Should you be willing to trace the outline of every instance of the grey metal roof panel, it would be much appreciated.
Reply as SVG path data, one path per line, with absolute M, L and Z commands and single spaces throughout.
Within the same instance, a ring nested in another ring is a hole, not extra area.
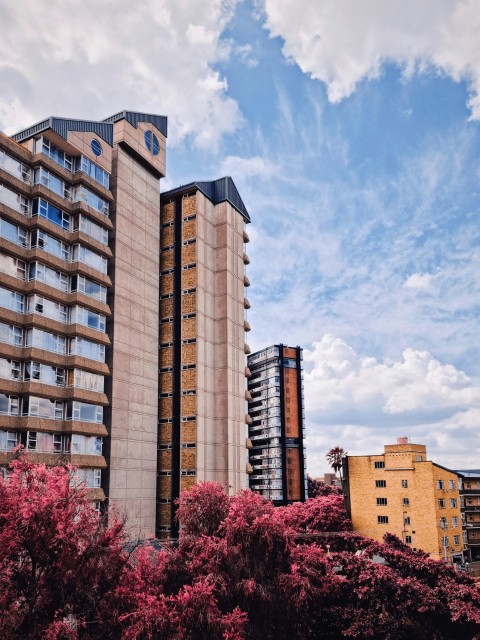
M 227 201 L 241 214 L 247 223 L 251 222 L 249 214 L 231 177 L 227 176 L 213 181 L 197 181 L 186 184 L 162 194 L 162 198 L 171 197 L 181 194 L 193 189 L 198 189 L 214 204 L 218 204 L 222 202 Z
M 78 120 L 54 117 L 51 117 L 11 136 L 16 142 L 21 142 L 49 129 L 54 131 L 66 140 L 69 131 L 88 132 L 94 133 L 103 140 L 110 146 L 113 146 L 113 124 L 105 122 Z
M 167 117 L 165 116 L 129 111 L 124 110 L 104 120 L 104 122 L 114 123 L 123 119 L 127 120 L 130 124 L 136 128 L 139 122 L 148 122 L 152 124 L 167 138 Z

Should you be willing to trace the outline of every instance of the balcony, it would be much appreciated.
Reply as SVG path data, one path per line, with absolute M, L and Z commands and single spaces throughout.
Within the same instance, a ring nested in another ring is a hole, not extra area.
M 248 234 L 245 229 L 243 232 L 243 240 L 246 244 L 247 243 L 251 240 L 250 239 Z
M 244 346 L 244 351 L 247 355 L 251 353 L 251 349 L 249 345 L 246 342 Z
M 250 392 L 251 391 L 246 390 L 245 393 L 245 400 L 248 401 L 252 400 L 252 396 Z
M 246 265 L 250 264 L 250 260 L 247 254 L 245 253 L 243 253 L 243 261 L 245 265 Z
M 245 320 L 244 323 L 244 328 L 245 332 L 247 332 L 251 331 L 251 327 L 248 321 Z
M 248 366 L 246 367 L 245 368 L 245 377 L 250 378 L 252 374 L 251 371 Z
M 245 275 L 244 276 L 244 285 L 245 287 L 249 287 L 250 286 L 250 282 L 249 278 Z
M 253 448 L 253 445 L 251 440 L 247 436 L 246 441 L 246 449 L 250 449 Z
M 246 309 L 250 309 L 251 307 L 251 305 L 248 299 L 248 298 L 245 297 L 244 300 L 244 308 Z
M 248 424 L 252 424 L 253 420 L 249 413 L 245 414 L 245 423 Z

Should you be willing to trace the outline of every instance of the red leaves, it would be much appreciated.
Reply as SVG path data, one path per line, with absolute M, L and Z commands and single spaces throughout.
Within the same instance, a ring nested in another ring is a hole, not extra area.
M 216 483 L 202 483 L 180 497 L 179 512 L 182 536 L 178 546 L 164 546 L 160 552 L 147 545 L 139 547 L 129 558 L 123 550 L 123 526 L 114 520 L 108 528 L 89 507 L 83 491 L 70 486 L 70 469 L 35 466 L 22 457 L 15 465 L 11 481 L 0 484 L 0 636 L 3 640 L 45 638 L 49 640 L 299 640 L 337 640 L 345 637 L 380 640 L 471 640 L 480 637 L 480 594 L 467 576 L 457 574 L 449 567 L 412 550 L 390 534 L 383 545 L 351 533 L 341 495 L 328 495 L 280 509 L 249 490 L 229 499 Z

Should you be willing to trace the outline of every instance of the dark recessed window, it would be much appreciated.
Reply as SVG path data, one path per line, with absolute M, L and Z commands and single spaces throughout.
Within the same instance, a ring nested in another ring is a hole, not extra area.
M 154 155 L 158 155 L 159 151 L 159 143 L 158 139 L 152 131 L 149 130 L 145 132 L 144 136 L 146 148 Z
M 97 157 L 101 155 L 102 153 L 102 147 L 98 140 L 94 139 L 91 142 L 91 148 L 93 152 Z

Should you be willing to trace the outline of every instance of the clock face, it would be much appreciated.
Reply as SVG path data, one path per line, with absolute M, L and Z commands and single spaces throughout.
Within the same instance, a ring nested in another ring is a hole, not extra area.
M 90 145 L 93 152 L 97 157 L 101 155 L 102 153 L 102 147 L 99 141 L 93 138 L 90 144 Z
M 151 130 L 147 130 L 144 136 L 146 148 L 154 155 L 158 155 L 160 147 L 158 139 L 155 135 Z

